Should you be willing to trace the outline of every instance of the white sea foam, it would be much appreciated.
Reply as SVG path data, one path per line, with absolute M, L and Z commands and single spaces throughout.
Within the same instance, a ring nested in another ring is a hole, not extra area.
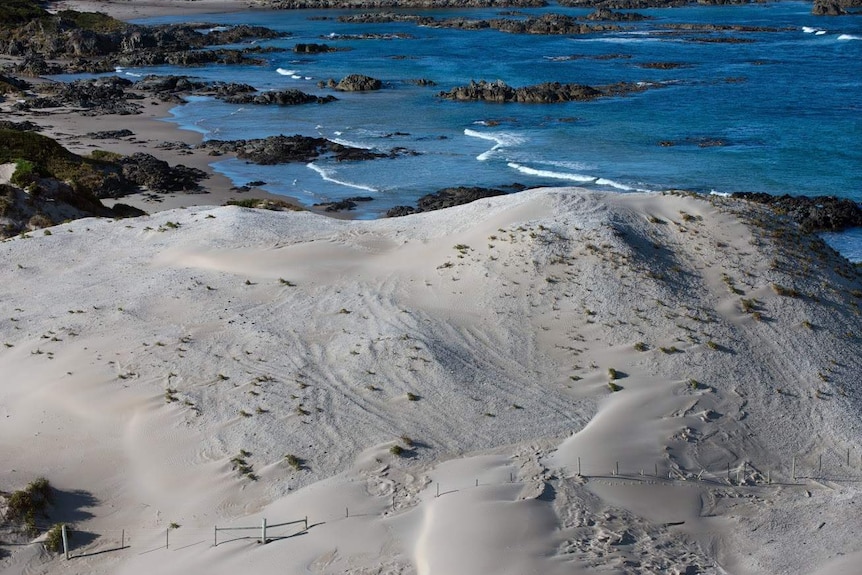
M 125 72 L 125 75 L 132 77 L 142 77 L 142 74 L 135 73 L 131 72 Z
M 115 71 L 118 75 L 119 74 L 124 72 L 124 68 L 117 66 L 119 67 L 115 67 Z
M 849 34 L 842 34 L 837 37 L 837 40 L 843 41 L 854 40 L 862 40 L 862 36 L 855 35 Z
M 824 35 L 828 32 L 825 30 L 819 30 L 815 32 L 815 36 Z
M 813 27 L 805 26 L 803 26 L 801 30 L 805 33 L 814 33 L 819 30 L 818 29 Z
M 480 161 L 486 161 L 499 149 L 517 146 L 524 143 L 527 140 L 523 137 L 513 133 L 499 132 L 492 133 L 473 130 L 466 128 L 463 133 L 467 136 L 494 142 L 495 146 L 479 155 L 476 159 Z
M 357 189 L 369 192 L 377 192 L 378 190 L 370 186 L 348 182 L 334 178 L 332 174 L 334 173 L 312 162 L 307 164 L 307 167 L 319 174 L 323 180 L 350 188 Z
M 728 192 L 719 192 L 711 189 L 710 194 L 711 195 L 723 197 L 729 197 L 732 195 Z
M 584 183 L 594 183 L 599 179 L 596 177 L 574 173 L 569 173 L 557 172 L 549 170 L 544 170 L 533 168 L 512 162 L 507 164 L 510 168 L 514 169 L 523 174 L 546 178 L 563 180 Z
M 634 191 L 635 188 L 615 181 L 604 178 L 598 178 L 595 182 L 597 185 L 606 186 L 625 191 Z
M 538 163 L 544 165 L 548 165 L 568 170 L 579 171 L 584 171 L 595 170 L 597 166 L 585 163 L 570 161 L 550 160 L 533 160 L 534 163 Z
M 282 68 L 278 68 L 276 71 L 278 74 L 286 76 L 291 76 L 296 75 L 297 71 L 295 70 L 291 70 Z
M 636 43 L 659 42 L 664 40 L 659 38 L 647 37 L 597 37 L 595 38 L 573 38 L 572 41 L 581 42 L 594 42 L 615 43 L 619 44 L 628 43 Z
M 331 141 L 344 146 L 356 148 L 364 149 L 368 150 L 373 149 L 374 146 L 361 143 L 340 138 L 330 138 Z

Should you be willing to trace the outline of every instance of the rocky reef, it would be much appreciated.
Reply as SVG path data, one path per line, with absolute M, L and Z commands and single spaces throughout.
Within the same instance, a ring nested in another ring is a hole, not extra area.
M 323 104 L 332 102 L 338 99 L 331 95 L 323 96 L 316 96 L 294 89 L 271 91 L 259 93 L 245 93 L 228 96 L 223 98 L 225 102 L 236 104 L 273 105 L 286 106 L 299 105 L 312 103 Z
M 799 224 L 803 230 L 810 232 L 831 231 L 839 231 L 853 227 L 862 227 L 862 207 L 856 202 L 849 199 L 832 196 L 819 196 L 815 197 L 783 195 L 775 196 L 764 193 L 740 192 L 732 195 L 736 197 L 770 206 L 774 211 L 787 216 Z
M 485 198 L 503 195 L 507 193 L 503 190 L 492 188 L 459 186 L 442 189 L 434 193 L 423 196 L 418 200 L 416 207 L 408 206 L 395 206 L 387 211 L 386 217 L 398 217 L 423 212 L 432 211 L 464 204 Z
M 500 80 L 489 82 L 483 80 L 478 82 L 472 81 L 467 85 L 440 92 L 438 96 L 444 99 L 459 101 L 480 101 L 502 103 L 515 102 L 519 103 L 544 104 L 577 101 L 591 101 L 602 97 L 619 96 L 644 91 L 660 84 L 622 82 L 614 84 L 594 87 L 580 84 L 564 84 L 557 82 L 550 82 L 524 87 L 512 87 Z
M 387 153 L 347 146 L 323 138 L 298 135 L 290 136 L 281 135 L 264 138 L 243 140 L 208 140 L 201 145 L 204 149 L 209 149 L 216 154 L 233 153 L 239 158 L 256 164 L 270 165 L 294 162 L 309 162 L 322 157 L 330 157 L 338 161 L 353 161 L 395 157 L 416 153 L 402 148 L 394 148 Z
M 261 62 L 250 55 L 265 53 L 275 49 L 252 45 L 250 41 L 280 38 L 287 34 L 264 27 L 241 25 L 226 28 L 205 24 L 146 26 L 125 23 L 101 13 L 88 13 L 66 10 L 52 14 L 40 7 L 38 3 L 27 0 L 5 0 L 0 9 L 0 54 L 26 59 L 35 58 L 30 64 L 18 71 L 37 74 L 54 73 L 53 69 L 45 69 L 45 59 L 59 59 L 65 62 L 64 72 L 101 72 L 113 70 L 116 66 L 138 66 L 163 64 L 194 65 L 216 62 L 230 63 Z M 240 49 L 206 49 L 218 46 L 247 43 L 247 47 Z

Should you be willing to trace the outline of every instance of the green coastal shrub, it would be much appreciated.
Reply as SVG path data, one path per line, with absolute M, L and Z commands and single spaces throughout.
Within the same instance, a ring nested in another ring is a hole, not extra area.
M 26 534 L 34 537 L 38 532 L 36 525 L 36 518 L 38 514 L 44 516 L 48 505 L 53 502 L 53 495 L 51 486 L 46 478 L 38 478 L 29 484 L 26 488 L 12 492 L 7 501 L 6 520 L 23 526 Z
M 99 12 L 80 12 L 72 10 L 64 10 L 57 13 L 62 23 L 67 26 L 99 33 L 108 33 L 120 31 L 126 28 L 127 24 L 121 21 Z
M 15 27 L 16 24 L 27 22 L 31 20 L 49 16 L 48 12 L 43 9 L 34 0 L 4 0 L 0 5 L 0 27 Z
M 59 553 L 63 551 L 63 543 L 62 534 L 63 524 L 55 524 L 47 533 L 45 541 L 45 547 L 47 551 L 54 553 Z M 67 527 L 67 539 L 71 539 L 71 534 Z

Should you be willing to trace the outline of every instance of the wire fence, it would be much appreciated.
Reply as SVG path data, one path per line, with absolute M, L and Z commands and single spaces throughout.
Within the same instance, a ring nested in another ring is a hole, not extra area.
M 652 468 L 626 466 L 625 461 L 616 461 L 610 465 L 577 457 L 577 468 L 564 470 L 563 479 L 622 479 L 672 485 L 681 483 L 731 487 L 806 486 L 813 482 L 828 482 L 845 483 L 862 482 L 862 454 L 849 448 L 843 450 L 832 449 L 810 454 L 793 456 L 774 469 L 743 461 L 726 462 L 697 469 L 684 469 L 666 460 L 654 463 Z M 344 507 L 343 513 L 331 509 L 324 516 L 295 518 L 270 523 L 265 517 L 256 525 L 197 527 L 185 527 L 173 524 L 167 527 L 106 530 L 96 533 L 68 526 L 66 556 L 73 559 L 126 550 L 142 555 L 164 550 L 173 551 L 204 547 L 215 547 L 235 542 L 251 540 L 261 544 L 290 539 L 307 532 L 316 526 L 357 517 L 383 516 L 378 506 L 374 510 Z M 435 498 L 466 490 L 504 484 L 521 485 L 533 484 L 536 480 L 524 480 L 510 473 L 507 481 L 496 474 L 492 480 L 477 477 L 470 483 L 450 484 L 433 481 L 427 488 Z

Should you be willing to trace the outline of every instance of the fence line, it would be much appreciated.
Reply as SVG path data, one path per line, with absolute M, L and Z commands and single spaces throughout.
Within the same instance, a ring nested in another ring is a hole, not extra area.
M 805 485 L 806 481 L 862 482 L 862 454 L 856 457 L 851 447 L 841 451 L 829 450 L 804 456 L 794 455 L 778 469 L 761 469 L 747 461 L 726 462 L 693 470 L 686 470 L 668 462 L 654 464 L 652 469 L 626 469 L 623 461 L 614 461 L 612 466 L 602 463 L 606 471 L 589 468 L 587 460 L 577 456 L 577 472 L 563 478 L 605 479 L 618 478 L 646 480 L 673 484 L 677 482 L 700 483 L 724 486 L 744 486 L 777 484 L 788 485 Z M 115 535 L 112 540 L 108 533 L 98 534 L 62 526 L 65 559 L 72 559 L 132 548 L 132 538 L 126 535 L 148 531 L 165 531 L 164 545 L 140 552 L 145 553 L 171 548 L 172 531 L 176 533 L 179 527 L 174 525 L 167 528 L 141 528 L 127 533 L 126 529 L 110 530 Z M 213 527 L 213 547 L 233 541 L 256 539 L 263 544 L 273 541 L 294 537 L 309 530 L 308 516 L 299 519 L 270 524 L 263 518 L 258 526 Z M 448 494 L 482 486 L 507 484 L 504 479 L 483 483 L 477 477 L 471 484 L 458 486 L 441 492 L 441 482 L 435 482 L 433 497 L 438 498 Z M 275 535 L 272 530 L 302 524 L 300 532 L 284 535 Z M 257 531 L 257 534 L 219 540 L 219 533 Z M 518 479 L 510 472 L 508 484 L 525 484 L 530 481 Z M 92 538 L 91 543 L 96 542 L 96 549 L 86 543 L 81 546 L 81 536 L 85 534 Z M 351 518 L 350 508 L 345 508 L 343 517 L 332 517 L 328 521 Z M 206 542 L 202 539 L 174 549 L 179 550 Z M 187 532 L 202 533 L 205 528 L 183 529 L 183 537 Z M 118 531 L 120 535 L 117 546 L 111 547 L 112 542 L 116 544 Z M 835 476 L 836 470 L 841 472 L 841 476 Z
M 260 542 L 264 544 L 271 540 L 287 538 L 291 536 L 267 537 L 267 530 L 290 525 L 303 524 L 303 528 L 302 532 L 308 531 L 308 516 L 299 520 L 288 521 L 280 523 L 268 525 L 266 518 L 262 518 L 262 522 L 260 526 L 256 526 L 250 527 L 246 526 L 242 527 L 222 527 L 214 526 L 213 534 L 213 547 L 218 546 L 218 535 L 219 531 L 233 531 L 256 530 L 260 530 Z M 234 538 L 228 541 L 233 541 L 243 539 L 252 539 L 255 537 L 252 536 L 248 537 L 240 537 Z

